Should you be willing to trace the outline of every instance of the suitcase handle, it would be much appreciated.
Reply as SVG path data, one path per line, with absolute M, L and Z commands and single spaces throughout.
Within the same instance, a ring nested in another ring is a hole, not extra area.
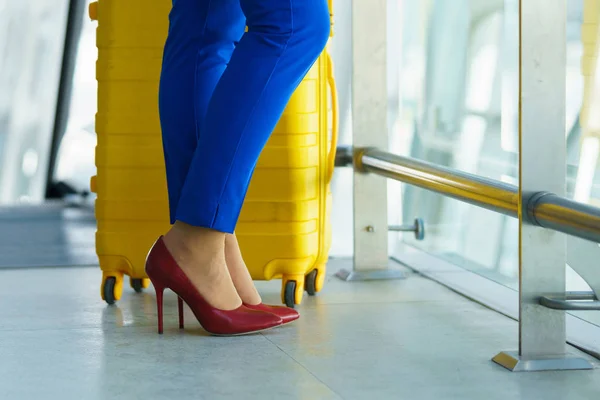
M 335 159 L 338 139 L 339 117 L 337 90 L 334 74 L 333 63 L 330 55 L 326 50 L 327 74 L 327 81 L 331 93 L 332 111 L 332 130 L 331 143 L 328 155 L 328 162 L 327 183 L 330 183 L 332 178 L 335 166 Z

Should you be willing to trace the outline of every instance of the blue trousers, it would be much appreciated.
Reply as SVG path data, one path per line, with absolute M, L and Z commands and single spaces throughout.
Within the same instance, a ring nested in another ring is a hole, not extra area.
M 330 23 L 327 0 L 173 0 L 168 37 L 165 44 L 159 92 L 159 108 L 169 196 L 170 220 L 229 233 L 233 233 L 258 158 L 292 94 L 324 48 L 329 36 Z

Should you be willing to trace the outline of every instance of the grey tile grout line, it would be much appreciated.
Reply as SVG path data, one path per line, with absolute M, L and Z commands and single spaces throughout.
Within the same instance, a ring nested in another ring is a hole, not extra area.
M 331 387 L 309 369 L 303 364 L 292 356 L 280 346 L 272 341 L 266 334 L 260 333 L 264 338 L 277 348 L 288 357 L 301 367 L 318 381 L 326 387 L 333 393 L 341 399 L 344 400 L 345 398 L 339 393 Z

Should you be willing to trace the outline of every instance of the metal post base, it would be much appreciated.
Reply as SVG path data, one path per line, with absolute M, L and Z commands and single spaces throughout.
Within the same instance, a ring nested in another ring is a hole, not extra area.
M 558 356 L 548 358 L 532 359 L 524 359 L 516 352 L 501 352 L 493 358 L 494 362 L 508 369 L 513 372 L 527 372 L 542 371 L 565 370 L 589 370 L 594 368 L 592 364 L 587 360 L 583 358 L 578 358 L 567 355 L 562 357 Z
M 407 274 L 401 270 L 389 269 L 376 270 L 358 271 L 351 271 L 343 269 L 334 274 L 336 277 L 342 280 L 347 281 L 357 281 L 380 280 L 407 279 Z

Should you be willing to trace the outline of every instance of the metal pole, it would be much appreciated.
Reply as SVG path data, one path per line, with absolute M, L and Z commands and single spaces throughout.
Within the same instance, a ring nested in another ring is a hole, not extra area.
M 352 1 L 352 51 L 353 55 L 352 84 L 352 115 L 353 143 L 355 147 L 373 147 L 388 149 L 387 113 L 388 109 L 387 82 L 387 0 Z M 335 275 L 344 280 L 358 280 L 401 278 L 405 275 L 397 270 L 388 269 L 389 258 L 388 249 L 387 182 L 383 177 L 367 174 L 355 169 L 353 183 L 354 219 L 354 260 L 353 271 L 341 271 Z
M 549 193 L 541 193 L 531 199 L 528 205 L 527 214 L 530 222 L 547 228 L 600 243 L 600 213 L 598 208 Z
M 360 170 L 403 182 L 505 215 L 518 218 L 519 187 L 513 185 L 420 160 L 392 154 L 375 149 L 357 149 L 355 156 L 355 167 Z M 532 194 L 528 199 L 523 218 L 528 223 L 598 243 L 600 243 L 600 208 L 582 203 L 544 191 Z M 349 149 L 343 148 L 339 161 L 338 166 L 347 166 Z
M 520 0 L 519 5 L 519 148 L 519 264 L 520 274 L 519 349 L 518 353 L 503 352 L 494 357 L 495 362 L 513 371 L 525 371 L 583 369 L 592 368 L 586 359 L 572 358 L 566 355 L 566 332 L 565 311 L 546 308 L 539 303 L 542 296 L 550 295 L 556 299 L 565 299 L 565 278 L 566 244 L 564 234 L 528 224 L 528 207 L 533 197 L 544 191 L 549 191 L 564 197 L 566 168 L 565 117 L 566 46 L 566 0 Z
M 375 149 L 362 149 L 355 152 L 355 168 L 361 170 L 404 182 L 432 191 L 481 207 L 510 216 L 517 217 L 518 188 L 512 185 L 419 160 L 392 154 Z

